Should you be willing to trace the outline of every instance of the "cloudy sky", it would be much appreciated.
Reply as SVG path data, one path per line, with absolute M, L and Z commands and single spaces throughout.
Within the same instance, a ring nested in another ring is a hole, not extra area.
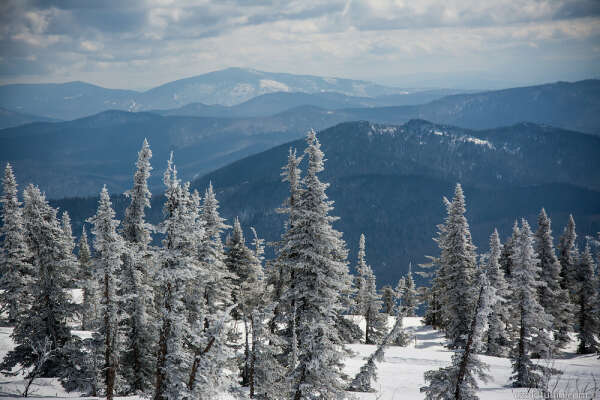
M 107 87 L 142 89 L 177 79 L 233 66 L 272 71 L 354 78 L 407 87 L 423 86 L 471 88 L 496 87 L 564 80 L 576 80 L 600 76 L 600 0 L 323 0 L 216 0 L 183 1 L 167 0 L 61 1 L 1 0 L 0 5 L 0 83 L 86 81 Z

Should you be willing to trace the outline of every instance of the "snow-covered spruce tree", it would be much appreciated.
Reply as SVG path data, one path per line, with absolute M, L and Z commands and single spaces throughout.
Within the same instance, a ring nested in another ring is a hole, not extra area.
M 205 315 L 200 309 L 199 320 L 195 322 L 190 335 L 190 345 L 194 353 L 192 368 L 187 383 L 191 398 L 199 400 L 210 400 L 221 397 L 225 392 L 239 394 L 239 387 L 233 375 L 227 371 L 231 369 L 230 362 L 233 356 L 231 349 L 227 342 L 227 331 L 226 326 L 230 321 L 231 312 L 235 305 L 231 305 L 217 315 Z M 203 321 L 208 321 L 208 328 L 204 327 Z
M 505 278 L 508 282 L 511 278 L 511 275 L 513 267 L 513 263 L 512 259 L 513 249 L 515 243 L 518 239 L 520 232 L 518 222 L 516 219 L 514 222 L 511 236 L 507 239 L 505 243 L 502 247 L 502 249 L 500 257 L 499 262 L 505 275 Z
M 575 312 L 577 324 L 576 331 L 579 342 L 577 352 L 580 354 L 588 354 L 600 351 L 600 344 L 597 338 L 600 331 L 600 321 L 594 309 L 598 302 L 597 279 L 595 275 L 595 264 L 591 252 L 589 241 L 587 241 L 585 248 L 578 261 L 576 268 L 575 277 L 577 286 Z
M 401 312 L 404 307 L 402 301 L 402 296 L 405 290 L 406 286 L 406 279 L 405 277 L 401 277 L 398 281 L 398 282 L 395 289 L 396 300 L 396 304 L 397 306 L 395 311 L 396 313 Z
M 451 366 L 433 371 L 425 371 L 425 380 L 429 385 L 419 389 L 426 394 L 425 400 L 478 400 L 477 392 L 478 388 L 476 378 L 486 381 L 489 377 L 486 371 L 489 367 L 478 358 L 477 353 L 483 349 L 483 335 L 487 325 L 487 319 L 497 298 L 495 290 L 490 284 L 485 273 L 480 273 L 479 278 L 479 293 L 471 318 L 468 336 L 464 349 L 460 349 L 453 355 Z
M 402 333 L 403 318 L 404 314 L 398 314 L 396 317 L 396 321 L 393 327 L 385 336 L 374 352 L 368 357 L 366 363 L 361 368 L 358 374 L 353 379 L 348 388 L 349 391 L 362 392 L 370 392 L 374 391 L 372 387 L 372 381 L 377 381 L 376 366 L 375 362 L 379 362 L 383 361 L 385 347 L 395 342 Z
M 277 305 L 272 298 L 272 292 L 265 287 L 266 281 L 263 281 L 263 291 L 258 305 L 251 314 L 251 322 L 252 338 L 250 376 L 250 397 L 262 400 L 269 400 L 286 399 L 290 396 L 288 383 L 285 378 L 288 370 L 281 361 L 286 359 L 281 357 L 285 349 L 286 342 L 284 338 L 271 331 L 270 324 L 274 317 L 274 311 Z M 254 237 L 253 242 L 255 257 L 262 263 L 264 259 L 264 239 L 259 238 L 254 228 L 251 228 Z
M 154 329 L 151 310 L 153 289 L 150 282 L 151 266 L 153 255 L 149 247 L 151 240 L 151 227 L 145 220 L 145 209 L 150 207 L 151 194 L 148 188 L 147 181 L 152 169 L 150 162 L 152 155 L 148 142 L 145 138 L 136 163 L 137 168 L 133 180 L 133 187 L 127 194 L 131 200 L 129 205 L 126 209 L 122 227 L 122 234 L 126 245 L 122 256 L 123 264 L 121 271 L 121 294 L 122 308 L 124 313 L 123 352 L 121 359 L 121 367 L 123 376 L 127 383 L 127 393 L 146 393 L 150 390 L 153 376 L 155 343 L 151 335 Z
M 396 294 L 394 290 L 391 286 L 387 285 L 382 288 L 382 297 L 384 312 L 389 315 L 394 315 L 396 306 Z
M 508 301 L 510 297 L 510 290 L 499 262 L 502 247 L 497 230 L 495 228 L 490 238 L 490 250 L 485 267 L 485 273 L 490 284 L 495 290 L 498 298 L 492 307 L 488 320 L 489 327 L 487 331 L 486 345 L 486 354 L 491 356 L 504 357 L 509 353 L 511 344 L 510 325 L 510 312 L 508 308 Z
M 379 343 L 386 333 L 387 315 L 380 312 L 382 305 L 381 298 L 376 288 L 376 278 L 371 268 L 367 263 L 365 259 L 366 254 L 365 249 L 365 237 L 362 233 L 359 240 L 359 247 L 357 265 L 356 271 L 360 274 L 357 281 L 361 283 L 356 298 L 356 310 L 365 318 L 365 334 L 364 338 L 366 344 L 375 344 Z
M 190 354 L 184 350 L 185 335 L 193 332 L 188 321 L 185 304 L 186 284 L 198 274 L 198 268 L 195 258 L 198 239 L 196 229 L 197 212 L 189 206 L 189 194 L 187 186 L 182 187 L 177 177 L 177 172 L 172 160 L 172 153 L 164 175 L 164 182 L 166 187 L 163 211 L 165 218 L 159 228 L 164 235 L 160 257 L 160 266 L 157 272 L 157 278 L 160 289 L 159 321 L 160 327 L 153 399 L 157 400 L 178 399 L 188 397 L 192 387 L 189 383 L 190 365 Z
M 552 339 L 548 336 L 552 321 L 552 317 L 546 313 L 538 301 L 538 287 L 543 284 L 539 279 L 540 272 L 539 261 L 533 247 L 533 238 L 528 222 L 523 219 L 519 235 L 513 246 L 511 284 L 511 293 L 510 306 L 513 312 L 512 325 L 515 331 L 514 347 L 511 356 L 514 374 L 511 378 L 514 387 L 539 387 L 541 376 L 540 367 L 531 361 L 532 355 L 544 356 L 551 347 Z
M 27 245 L 33 256 L 34 275 L 33 280 L 27 290 L 33 296 L 31 308 L 19 318 L 11 335 L 16 347 L 7 354 L 0 366 L 0 370 L 11 370 L 17 363 L 26 368 L 31 367 L 34 360 L 32 344 L 44 343 L 50 332 L 52 356 L 45 362 L 40 375 L 46 377 L 59 376 L 69 361 L 61 350 L 71 338 L 71 332 L 66 322 L 73 317 L 75 306 L 66 290 L 70 277 L 68 273 L 76 261 L 65 245 L 62 228 L 56 216 L 57 211 L 49 206 L 44 196 L 37 187 L 30 185 L 24 191 L 24 206 L 23 215 L 25 226 Z
M 405 280 L 405 285 L 404 289 L 402 293 L 402 304 L 404 312 L 407 317 L 412 317 L 416 316 L 416 310 L 419 305 L 419 294 L 412 276 L 412 264 L 409 264 L 409 268 Z
M 575 223 L 572 215 L 570 215 L 568 223 L 559 239 L 558 248 L 558 258 L 561 265 L 561 287 L 568 291 L 573 304 L 577 303 L 576 298 L 577 287 L 576 282 L 576 266 L 579 256 L 576 244 L 576 240 L 577 236 Z
M 545 312 L 553 317 L 552 330 L 554 339 L 553 350 L 555 355 L 557 350 L 566 346 L 570 340 L 569 333 L 572 329 L 572 322 L 573 308 L 570 302 L 570 297 L 567 290 L 562 288 L 561 283 L 561 265 L 557 259 L 554 247 L 551 226 L 551 222 L 543 207 L 538 217 L 538 229 L 535 234 L 534 238 L 535 240 L 534 249 L 540 261 L 541 275 L 541 280 L 546 284 L 539 287 L 539 295 L 540 305 L 544 308 Z
M 365 239 L 364 234 L 361 234 L 359 241 L 359 246 L 357 258 L 356 273 L 354 280 L 354 284 L 356 292 L 355 298 L 354 313 L 360 315 L 364 315 L 365 311 L 365 307 L 368 302 L 368 291 L 366 279 L 370 268 L 366 263 L 365 258 L 366 254 L 365 249 Z
M 461 185 L 457 183 L 453 200 L 448 208 L 448 215 L 445 221 L 445 228 L 441 248 L 440 264 L 445 276 L 445 289 L 440 300 L 442 315 L 442 319 L 447 321 L 446 332 L 452 348 L 464 346 L 467 336 L 476 298 L 476 258 L 475 247 L 472 243 L 469 227 L 465 214 L 465 199 Z
M 61 216 L 61 221 L 60 221 L 63 233 L 62 239 L 64 242 L 64 247 L 68 253 L 72 255 L 75 248 L 75 239 L 72 233 L 71 218 L 67 211 L 64 211 Z M 78 267 L 76 263 L 70 263 L 70 271 L 67 271 L 67 275 L 69 276 L 69 287 L 72 288 L 78 287 Z
M 328 214 L 334 208 L 325 193 L 328 184 L 321 182 L 317 175 L 324 169 L 322 152 L 315 132 L 311 130 L 307 136 L 308 147 L 305 151 L 308 157 L 308 169 L 303 181 L 304 190 L 300 194 L 296 208 L 298 214 L 293 225 L 288 228 L 282 251 L 289 251 L 293 249 L 296 253 L 290 263 L 293 280 L 285 296 L 287 300 L 293 299 L 296 305 L 296 323 L 298 359 L 291 372 L 290 379 L 294 400 L 319 398 L 324 399 L 344 398 L 343 365 L 344 350 L 337 330 L 333 329 L 340 311 L 344 308 L 340 294 L 348 290 L 348 265 L 340 259 L 339 249 L 344 247 L 340 232 L 331 227 L 336 218 Z
M 270 293 L 271 301 L 275 303 L 275 307 L 273 311 L 273 317 L 269 323 L 271 333 L 280 335 L 286 339 L 289 358 L 286 363 L 293 367 L 297 364 L 296 318 L 295 314 L 296 306 L 293 296 L 284 299 L 283 295 L 288 291 L 293 283 L 292 275 L 293 271 L 292 266 L 299 252 L 299 243 L 292 240 L 291 235 L 299 214 L 298 209 L 299 197 L 303 190 L 300 176 L 301 172 L 299 167 L 302 157 L 297 156 L 295 149 L 289 148 L 287 164 L 282 167 L 282 182 L 289 182 L 289 196 L 276 212 L 288 215 L 284 232 L 279 241 L 275 243 L 276 258 L 267 264 L 266 273 L 266 286 Z M 284 329 L 278 329 L 282 324 Z
M 272 333 L 268 325 L 273 318 L 273 310 L 277 304 L 273 303 L 267 304 L 269 300 L 267 296 L 263 296 L 263 304 L 252 311 L 251 319 L 252 333 L 252 340 L 250 374 L 250 397 L 254 399 L 265 400 L 270 400 L 287 399 L 290 397 L 289 388 L 285 379 L 286 375 L 287 369 L 280 361 L 281 355 L 284 350 L 286 344 L 284 338 L 276 334 Z
M 212 182 L 206 190 L 202 206 L 201 218 L 204 225 L 205 235 L 199 246 L 198 257 L 202 265 L 202 268 L 206 271 L 203 297 L 208 308 L 207 312 L 213 316 L 220 313 L 232 304 L 232 282 L 236 278 L 228 269 L 225 263 L 226 258 L 222 241 L 221 235 L 225 229 L 232 228 L 225 224 L 225 219 L 221 218 L 218 211 L 219 203 L 214 193 Z
M 225 262 L 233 277 L 233 290 L 232 295 L 233 303 L 238 305 L 233 309 L 233 317 L 238 320 L 242 320 L 244 325 L 244 354 L 241 371 L 242 381 L 242 386 L 248 386 L 250 382 L 251 357 L 250 350 L 251 317 L 253 312 L 259 305 L 261 297 L 264 291 L 263 282 L 263 274 L 261 262 L 253 251 L 246 246 L 242 229 L 238 217 L 234 221 L 233 232 L 227 243 L 227 249 Z
M 92 231 L 94 235 L 95 265 L 99 283 L 100 315 L 99 328 L 97 334 L 101 340 L 101 351 L 104 355 L 103 365 L 102 369 L 103 373 L 104 393 L 107 399 L 112 399 L 115 394 L 121 391 L 118 384 L 117 376 L 119 372 L 119 357 L 121 349 L 120 327 L 121 317 L 119 307 L 120 282 L 118 273 L 122 265 L 121 257 L 125 249 L 124 241 L 117 231 L 119 221 L 114 219 L 115 215 L 106 186 L 104 186 L 100 194 L 100 198 L 96 215 L 87 220 L 93 225 Z
M 11 165 L 7 163 L 3 180 L 3 194 L 0 200 L 2 204 L 1 215 L 3 224 L 0 231 L 0 311 L 7 312 L 9 325 L 14 325 L 19 318 L 27 311 L 31 304 L 31 294 L 27 289 L 31 282 L 33 270 L 31 263 L 32 255 L 28 248 L 26 241 L 23 215 L 19 200 L 16 180 Z
M 78 276 L 83 291 L 82 302 L 80 309 L 81 321 L 81 330 L 92 330 L 97 324 L 98 320 L 98 302 L 97 293 L 98 287 L 92 262 L 92 258 L 89 246 L 85 227 L 83 227 L 81 237 L 78 244 L 79 250 L 78 254 L 79 270 Z
M 447 273 L 445 266 L 441 261 L 441 253 L 439 257 L 427 256 L 430 261 L 429 263 L 421 264 L 420 267 L 432 270 L 432 272 L 422 272 L 423 276 L 431 278 L 431 286 L 427 291 L 426 295 L 427 303 L 427 308 L 424 317 L 425 323 L 439 329 L 445 329 L 447 325 L 447 321 L 444 317 L 442 307 L 442 300 L 443 296 L 446 291 Z M 446 224 L 437 224 L 437 236 L 433 238 L 441 252 L 444 247 L 446 228 Z M 451 203 L 443 196 L 443 203 L 449 215 Z

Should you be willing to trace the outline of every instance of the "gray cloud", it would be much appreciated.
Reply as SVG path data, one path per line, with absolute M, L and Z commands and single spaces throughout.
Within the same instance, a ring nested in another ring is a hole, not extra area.
M 84 80 L 111 86 L 150 86 L 184 76 L 194 75 L 229 66 L 244 66 L 301 73 L 336 75 L 374 80 L 397 81 L 404 75 L 435 73 L 444 68 L 450 75 L 474 69 L 503 75 L 516 56 L 528 72 L 552 55 L 554 65 L 561 65 L 560 71 L 551 65 L 543 70 L 556 72 L 559 79 L 598 74 L 598 70 L 586 60 L 600 60 L 600 3 L 596 0 L 536 0 L 483 2 L 479 0 L 362 1 L 348 0 L 313 1 L 253 0 L 191 1 L 145 0 L 92 2 L 73 0 L 7 0 L 0 3 L 0 75 L 2 82 Z M 534 79 L 534 71 L 522 80 Z

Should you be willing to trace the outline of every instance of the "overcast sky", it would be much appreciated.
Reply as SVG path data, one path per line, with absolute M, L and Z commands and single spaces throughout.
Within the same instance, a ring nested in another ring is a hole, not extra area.
M 214 1 L 126 0 L 104 1 L 70 0 L 58 1 L 0 0 L 0 83 L 85 81 L 107 87 L 141 89 L 178 79 L 233 66 L 263 70 L 361 79 L 407 87 L 423 86 L 481 88 L 600 77 L 600 0 L 377 0 L 371 1 L 337 0 L 284 1 L 224 0 Z

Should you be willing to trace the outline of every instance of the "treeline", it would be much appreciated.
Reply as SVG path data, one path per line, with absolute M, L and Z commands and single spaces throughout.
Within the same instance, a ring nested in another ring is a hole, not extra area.
M 416 288 L 411 268 L 394 289 L 388 286 L 377 292 L 375 275 L 366 260 L 364 234 L 360 238 L 355 277 L 349 273 L 348 252 L 341 233 L 333 228 L 333 203 L 326 196 L 327 185 L 318 178 L 324 167 L 324 155 L 314 131 L 307 133 L 304 156 L 291 149 L 281 175 L 289 187 L 289 195 L 278 212 L 287 215 L 283 236 L 273 245 L 276 257 L 264 260 L 265 243 L 253 229 L 252 245 L 248 245 L 237 218 L 230 227 L 219 214 L 219 204 L 210 184 L 203 196 L 178 179 L 172 155 L 163 177 L 165 187 L 162 223 L 152 226 L 145 219 L 151 196 L 147 184 L 152 153 L 145 140 L 139 154 L 124 220 L 117 221 L 106 186 L 101 191 L 96 214 L 87 220 L 94 238 L 90 246 L 85 227 L 76 246 L 68 213 L 53 209 L 35 185 L 26 186 L 21 205 L 12 166 L 7 165 L 3 181 L 0 274 L 0 306 L 8 324 L 15 326 L 11 336 L 16 345 L 0 363 L 0 370 L 8 374 L 16 365 L 24 368 L 30 381 L 38 377 L 59 377 L 66 390 L 76 390 L 93 396 L 142 395 L 158 399 L 212 399 L 220 394 L 261 399 L 344 399 L 346 390 L 369 391 L 386 344 L 406 345 L 407 337 L 402 331 L 402 316 L 414 316 L 421 302 L 427 304 L 425 321 L 446 333 L 449 347 L 458 350 L 450 367 L 425 374 L 430 385 L 423 389 L 431 399 L 452 389 L 458 398 L 477 389 L 474 376 L 484 370 L 475 353 L 513 357 L 515 386 L 539 386 L 538 368 L 531 358 L 555 355 L 567 344 L 570 332 L 578 332 L 580 353 L 598 352 L 598 282 L 589 242 L 581 253 L 577 250 L 574 221 L 564 231 L 556 257 L 548 216 L 542 211 L 535 235 L 525 220 L 514 228 L 513 236 L 502 247 L 497 232 L 492 233 L 489 253 L 479 256 L 471 240 L 461 186 L 457 185 L 453 201 L 446 201 L 448 214 L 436 238 L 441 253 L 431 260 L 431 288 Z M 380 345 L 353 380 L 343 374 L 344 358 L 351 353 L 345 344 L 357 342 Z M 349 315 L 362 315 L 367 325 L 363 332 Z M 82 300 L 77 305 L 70 293 L 81 288 Z M 397 316 L 393 329 L 387 329 L 388 315 Z M 299 169 L 302 158 L 308 159 L 305 174 Z M 153 245 L 153 236 L 161 239 L 160 245 Z M 72 332 L 75 327 L 92 335 Z
M 559 240 L 558 253 L 554 247 L 550 219 L 543 208 L 538 217 L 538 228 L 534 233 L 525 219 L 515 223 L 511 237 L 502 245 L 496 230 L 490 235 L 489 252 L 479 256 L 472 242 L 468 223 L 465 217 L 466 205 L 462 188 L 458 183 L 452 201 L 445 200 L 447 216 L 443 224 L 438 225 L 437 243 L 441 252 L 425 267 L 434 268 L 431 287 L 425 291 L 428 307 L 424 317 L 425 322 L 445 332 L 449 347 L 456 350 L 451 366 L 426 373 L 425 379 L 429 386 L 421 388 L 427 399 L 474 399 L 477 388 L 476 378 L 487 380 L 486 365 L 477 358 L 476 353 L 511 358 L 513 367 L 512 386 L 547 390 L 548 376 L 560 372 L 531 360 L 537 358 L 554 358 L 571 342 L 570 333 L 576 333 L 578 342 L 577 353 L 584 354 L 599 352 L 600 312 L 599 283 L 591 248 L 592 237 L 587 239 L 582 252 L 576 245 L 575 223 L 572 215 Z

